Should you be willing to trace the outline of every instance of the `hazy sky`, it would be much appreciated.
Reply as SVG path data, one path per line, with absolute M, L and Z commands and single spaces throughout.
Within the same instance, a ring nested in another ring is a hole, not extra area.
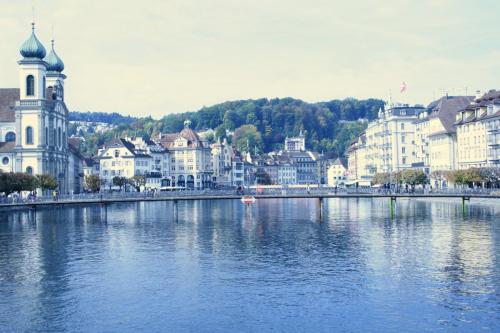
M 366 0 L 362 1 L 312 0 L 240 0 L 119 0 L 0 0 L 1 51 L 0 56 L 0 87 L 18 87 L 17 61 L 20 57 L 18 48 L 29 35 L 34 4 L 37 35 L 48 50 L 50 44 L 52 25 L 55 29 L 56 49 L 66 66 L 66 102 L 71 110 L 115 112 L 134 115 L 160 117 L 165 114 L 190 111 L 228 100 L 267 97 L 296 97 L 310 102 L 349 97 L 364 98 L 373 97 L 386 99 L 390 91 L 395 101 L 426 104 L 446 91 L 456 94 L 494 88 L 500 88 L 500 0 Z M 407 92 L 401 96 L 399 89 L 403 80 L 407 85 Z

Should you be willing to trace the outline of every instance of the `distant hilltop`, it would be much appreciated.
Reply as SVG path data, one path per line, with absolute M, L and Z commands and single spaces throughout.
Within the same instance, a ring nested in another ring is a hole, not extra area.
M 366 128 L 366 120 L 375 119 L 380 109 L 384 109 L 384 101 L 377 99 L 369 99 L 361 100 L 350 98 L 313 103 L 309 103 L 298 99 L 290 98 L 279 98 L 271 99 L 264 98 L 244 100 L 230 101 L 203 108 L 195 112 L 189 112 L 174 114 L 169 114 L 158 120 L 147 117 L 137 117 L 123 116 L 117 113 L 89 112 L 71 112 L 69 116 L 70 122 L 80 121 L 111 124 L 115 125 L 105 130 L 77 131 L 77 127 L 74 123 L 69 134 L 82 136 L 85 140 L 84 152 L 93 152 L 108 139 L 113 137 L 138 136 L 150 138 L 161 133 L 176 133 L 181 130 L 186 119 L 190 120 L 195 131 L 211 133 L 209 140 L 226 137 L 243 125 L 254 125 L 262 138 L 261 151 L 270 151 L 279 147 L 287 136 L 293 136 L 298 135 L 300 131 L 304 131 L 311 149 L 317 151 L 333 151 L 338 154 L 342 154 L 350 142 Z

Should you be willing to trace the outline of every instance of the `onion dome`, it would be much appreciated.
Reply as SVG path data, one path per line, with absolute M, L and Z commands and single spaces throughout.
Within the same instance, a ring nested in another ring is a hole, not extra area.
M 34 31 L 34 23 L 32 23 L 32 33 L 29 39 L 26 40 L 22 45 L 20 49 L 20 51 L 21 55 L 25 58 L 35 58 L 42 59 L 46 56 L 46 51 L 44 47 L 41 43 L 37 38 Z
M 47 56 L 44 60 L 47 64 L 47 71 L 63 72 L 64 68 L 64 64 L 57 54 L 56 53 L 54 49 L 54 40 L 51 41 L 52 45 L 52 46 L 51 50 Z

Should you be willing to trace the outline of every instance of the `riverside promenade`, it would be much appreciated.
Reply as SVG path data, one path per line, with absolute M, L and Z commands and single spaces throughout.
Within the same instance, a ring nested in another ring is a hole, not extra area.
M 473 198 L 478 199 L 495 199 L 500 200 L 500 190 L 482 190 L 440 191 L 426 192 L 422 191 L 408 192 L 397 192 L 386 190 L 353 190 L 325 188 L 307 191 L 281 190 L 247 191 L 243 194 L 234 191 L 220 190 L 183 191 L 167 192 L 151 192 L 131 193 L 122 192 L 89 194 L 67 195 L 56 197 L 44 197 L 33 200 L 21 199 L 3 201 L 0 205 L 0 210 L 15 210 L 34 209 L 48 207 L 61 207 L 75 205 L 104 205 L 122 202 L 167 201 L 220 200 L 240 200 L 243 195 L 250 195 L 259 200 L 264 199 L 285 199 L 289 198 L 302 199 L 317 199 L 321 201 L 327 198 L 387 198 L 394 202 L 399 198 L 438 198 L 461 199 L 463 204 Z

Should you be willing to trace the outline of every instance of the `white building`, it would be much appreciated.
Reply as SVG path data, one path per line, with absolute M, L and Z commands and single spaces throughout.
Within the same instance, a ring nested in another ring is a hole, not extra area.
M 372 176 L 376 173 L 385 172 L 397 172 L 401 170 L 412 168 L 412 164 L 416 158 L 415 131 L 415 121 L 418 115 L 426 109 L 421 106 L 395 105 L 384 111 L 379 111 L 378 119 L 369 123 L 365 132 L 366 138 L 366 166 L 368 175 Z
M 70 163 L 70 152 L 67 139 L 68 111 L 64 99 L 64 81 L 66 77 L 62 72 L 64 68 L 64 64 L 54 51 L 54 40 L 49 55 L 36 36 L 33 22 L 32 34 L 22 45 L 20 51 L 22 59 L 18 61 L 19 69 L 19 88 L 0 89 L 0 169 L 5 172 L 24 172 L 32 174 L 49 174 L 57 179 L 59 192 L 64 193 L 78 191 L 77 185 L 74 174 L 70 174 L 68 167 Z M 81 164 L 81 161 L 73 159 L 72 163 Z
M 190 128 L 191 122 L 187 119 L 184 123 L 184 128 L 179 134 L 160 134 L 159 144 L 170 151 L 171 161 L 170 171 L 172 184 L 178 187 L 193 189 L 211 188 L 213 185 L 212 176 L 213 178 L 213 167 L 211 150 L 208 142 L 200 138 L 197 133 Z
M 113 178 L 118 177 L 131 178 L 135 176 L 147 176 L 152 162 L 152 157 L 141 150 L 136 150 L 134 145 L 125 139 L 122 138 L 113 140 L 107 143 L 98 152 L 100 175 L 104 188 L 113 188 Z
M 285 138 L 285 151 L 305 151 L 305 136 L 301 130 L 298 137 L 290 137 Z
M 212 157 L 213 177 L 213 182 L 218 185 L 227 186 L 231 186 L 231 176 L 232 164 L 233 150 L 232 146 L 228 143 L 226 139 L 221 142 L 214 143 L 210 146 L 211 150 Z

